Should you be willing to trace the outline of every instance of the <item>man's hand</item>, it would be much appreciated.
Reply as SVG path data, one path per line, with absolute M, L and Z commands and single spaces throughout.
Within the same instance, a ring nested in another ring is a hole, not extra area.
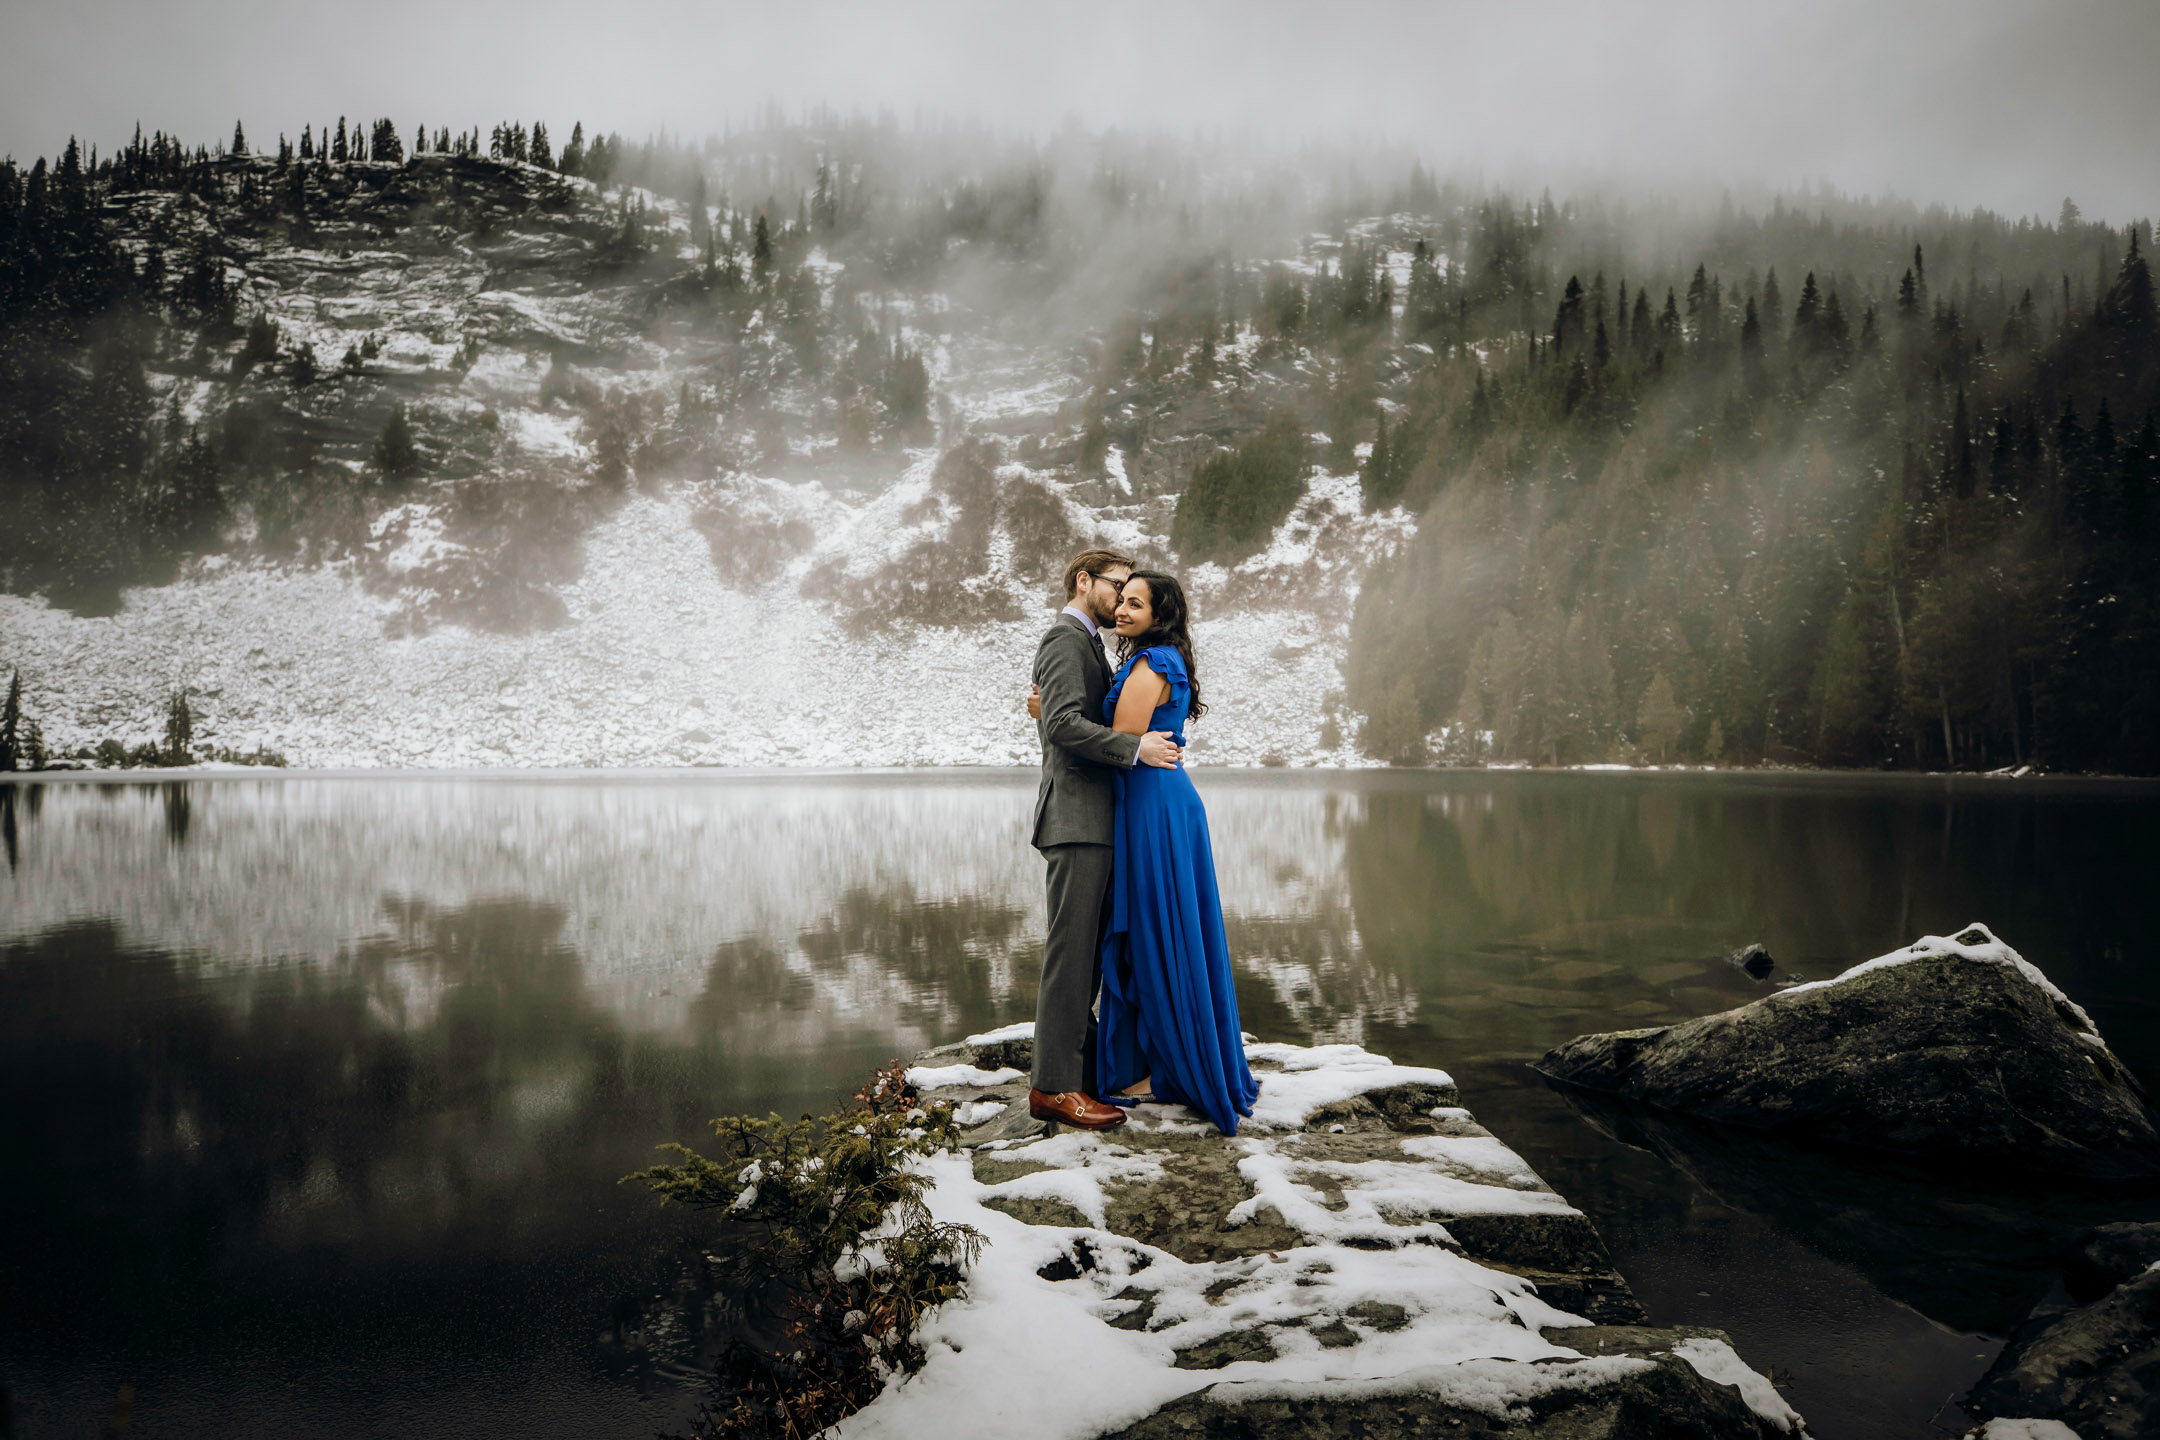
M 1178 768 L 1182 758 L 1182 749 L 1174 740 L 1170 732 L 1154 731 L 1143 736 L 1140 740 L 1136 757 L 1138 762 L 1159 768 Z
M 1040 685 L 1031 685 L 1030 691 L 1025 707 L 1031 720 L 1040 721 L 1042 711 Z

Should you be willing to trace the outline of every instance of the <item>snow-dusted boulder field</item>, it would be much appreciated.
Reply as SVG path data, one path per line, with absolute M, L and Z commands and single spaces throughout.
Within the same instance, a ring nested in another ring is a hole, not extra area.
M 925 1055 L 909 1074 L 918 1089 L 956 1103 L 968 1149 L 933 1160 L 932 1212 L 941 1220 L 973 1225 L 988 1238 L 963 1299 L 934 1314 L 923 1333 L 929 1363 L 837 1428 L 840 1437 L 943 1437 L 957 1434 L 1055 1437 L 1529 1435 L 1804 1436 L 1803 1421 L 1716 1330 L 1651 1327 L 1590 1222 L 1465 1110 L 1447 1073 L 1396 1065 L 1355 1045 L 1247 1044 L 1261 1092 L 1252 1117 L 1232 1140 L 1181 1107 L 1141 1107 L 1122 1129 L 1093 1134 L 1041 1126 L 1024 1109 L 1030 1028 L 1021 1025 Z
M 1672 1026 L 1583 1036 L 1546 1054 L 1536 1068 L 1562 1084 L 1701 1119 L 1996 1173 L 2109 1182 L 2160 1180 L 2160 1130 L 2138 1081 L 2115 1057 L 2085 1011 L 1983 925 L 1973 924 L 1949 938 L 1929 936 L 1826 981 L 1792 986 L 1741 1008 Z

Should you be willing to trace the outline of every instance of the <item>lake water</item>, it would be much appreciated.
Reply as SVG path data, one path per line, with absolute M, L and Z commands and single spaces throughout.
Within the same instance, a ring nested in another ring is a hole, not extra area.
M 0 787 L 0 1377 L 18 1436 L 227 1435 L 641 1437 L 694 1408 L 706 1301 L 697 1260 L 702 1225 L 615 1181 L 720 1112 L 827 1109 L 877 1062 L 1031 1015 L 1042 928 L 1040 862 L 1024 843 L 1034 775 L 1002 771 L 758 778 L 697 774 L 207 778 L 173 783 L 42 782 Z M 2147 1084 L 2160 1080 L 2160 995 L 2145 904 L 2160 855 L 2160 788 L 2130 784 L 1860 777 L 1202 771 L 1247 1028 L 1268 1039 L 1351 1042 L 1454 1072 L 1473 1111 L 1596 1221 L 1656 1322 L 1722 1325 L 1757 1368 L 1773 1369 L 1823 1439 L 1924 1435 L 1939 1402 L 1976 1378 L 2045 1276 L 1973 1271 L 1952 1240 L 1913 1263 L 1906 1191 L 1828 1183 L 1670 1146 L 1583 1117 L 1524 1064 L 1574 1034 L 1679 1019 L 1739 1005 L 1767 989 L 1717 957 L 1751 940 L 1767 944 L 1783 978 L 1819 978 L 1917 937 L 1984 920 L 2080 1001 Z

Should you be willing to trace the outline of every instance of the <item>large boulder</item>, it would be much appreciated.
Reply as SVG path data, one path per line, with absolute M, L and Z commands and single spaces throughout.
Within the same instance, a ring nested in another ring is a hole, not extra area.
M 1951 938 L 1928 937 L 1823 982 L 1792 986 L 1744 1007 L 1673 1026 L 1584 1036 L 1549 1052 L 1536 1067 L 1555 1082 L 1711 1121 L 1985 1171 L 2088 1181 L 2141 1183 L 2160 1180 L 2160 1130 L 2137 1081 L 2114 1056 L 2086 1013 L 1985 926 L 1972 924 Z
M 2063 1423 L 2084 1440 L 2146 1440 L 2160 1433 L 2160 1265 L 2127 1280 L 2101 1299 L 2067 1313 L 2039 1316 L 2013 1336 L 2000 1357 L 1962 1402 L 1976 1416 L 2052 1419 Z

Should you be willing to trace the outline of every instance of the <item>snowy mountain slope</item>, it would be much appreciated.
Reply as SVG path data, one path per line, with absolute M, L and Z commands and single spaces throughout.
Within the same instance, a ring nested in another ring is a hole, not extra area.
M 221 435 L 232 467 L 314 467 L 307 504 L 284 514 L 259 476 L 234 472 L 226 540 L 167 582 L 130 588 L 113 614 L 76 613 L 36 596 L 0 595 L 0 665 L 21 668 L 29 708 L 56 753 L 156 739 L 170 691 L 191 692 L 198 744 L 275 750 L 299 766 L 867 766 L 1029 763 L 1037 743 L 1019 705 L 1063 557 L 1096 540 L 1188 575 L 1212 712 L 1192 733 L 1198 763 L 1357 763 L 1336 706 L 1350 610 L 1364 567 L 1411 527 L 1403 513 L 1363 514 L 1356 477 L 1319 473 L 1264 550 L 1234 567 L 1180 564 L 1167 537 L 1189 468 L 1314 378 L 1298 355 L 1262 367 L 1252 326 L 1229 330 L 1210 370 L 1155 368 L 1120 395 L 1100 462 L 1084 461 L 1093 343 L 962 311 L 940 291 L 889 287 L 801 239 L 777 281 L 731 279 L 743 216 L 730 221 L 727 266 L 699 265 L 684 205 L 518 166 L 436 156 L 412 165 L 338 167 L 289 219 L 184 193 L 116 197 L 126 247 L 216 257 L 241 319 L 275 328 L 276 358 L 248 358 L 237 322 L 152 356 L 144 381 L 168 423 Z M 906 424 L 861 418 L 908 354 L 920 356 L 938 419 Z M 399 406 L 417 439 L 421 479 L 400 483 L 380 469 L 385 418 Z M 241 202 L 272 183 L 267 162 L 227 161 Z M 281 435 L 272 460 L 245 460 L 256 430 Z

